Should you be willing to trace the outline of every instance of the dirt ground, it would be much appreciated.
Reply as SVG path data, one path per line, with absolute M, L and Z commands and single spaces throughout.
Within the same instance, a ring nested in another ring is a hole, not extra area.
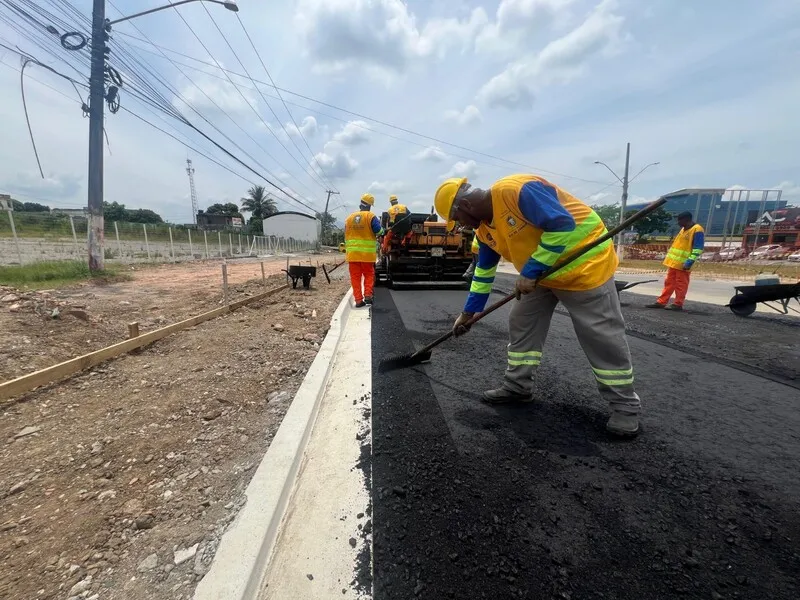
M 347 288 L 340 268 L 330 286 L 322 276 L 313 281 L 311 290 L 290 289 L 162 340 L 137 353 L 125 355 L 61 383 L 38 389 L 0 408 L 0 598 L 188 599 L 211 561 L 222 534 L 245 500 L 243 493 L 329 327 L 330 318 Z M 219 265 L 175 265 L 135 271 L 133 281 L 101 287 L 86 285 L 49 292 L 50 296 L 21 295 L 15 302 L 0 302 L 0 377 L 8 379 L 126 338 L 128 322 L 138 320 L 143 332 L 219 306 L 222 299 Z M 228 263 L 232 300 L 263 291 L 260 264 Z M 285 260 L 265 263 L 268 276 L 285 266 Z M 272 275 L 267 282 L 270 289 L 284 283 L 281 275 Z M 56 301 L 62 304 L 57 318 L 48 315 Z
M 131 281 L 101 285 L 85 283 L 58 289 L 22 292 L 0 285 L 0 381 L 13 378 L 104 347 L 127 338 L 127 324 L 136 320 L 142 333 L 221 306 L 223 301 L 222 262 L 208 262 L 128 267 Z M 227 262 L 228 281 L 231 286 L 261 277 L 261 262 L 267 277 L 280 273 L 286 266 L 286 258 L 275 257 L 269 259 L 237 260 Z M 330 264 L 341 260 L 339 253 L 291 258 L 292 264 L 324 262 Z M 240 299 L 246 291 L 231 288 L 231 300 Z M 318 281 L 326 281 L 320 272 Z

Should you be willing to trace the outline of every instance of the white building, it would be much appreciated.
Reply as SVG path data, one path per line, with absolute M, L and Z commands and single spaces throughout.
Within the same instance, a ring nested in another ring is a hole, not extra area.
M 291 240 L 318 244 L 321 233 L 321 222 L 314 216 L 292 211 L 283 211 L 271 215 L 263 220 L 263 232 L 265 237 L 281 240 Z

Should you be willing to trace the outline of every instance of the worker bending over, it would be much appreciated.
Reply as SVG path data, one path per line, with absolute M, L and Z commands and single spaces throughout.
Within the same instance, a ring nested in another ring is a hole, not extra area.
M 639 432 L 640 400 L 634 389 L 632 364 L 622 315 L 613 277 L 618 261 L 610 240 L 599 245 L 547 278 L 539 281 L 540 274 L 557 262 L 604 235 L 607 231 L 598 215 L 586 204 L 539 176 L 519 174 L 499 179 L 487 190 L 471 187 L 466 178 L 451 178 L 442 183 L 435 195 L 435 210 L 446 220 L 449 231 L 457 223 L 475 229 L 479 242 L 478 260 L 467 301 L 453 328 L 456 336 L 464 334 L 468 328 L 465 324 L 476 313 L 483 311 L 490 295 L 500 257 L 514 264 L 519 273 L 515 286 L 518 297 L 510 312 L 507 366 L 501 387 L 484 392 L 484 401 L 491 404 L 532 402 L 533 376 L 542 359 L 543 348 L 554 309 L 559 301 L 567 308 L 579 341 L 590 363 L 601 395 L 609 402 L 611 414 L 606 427 L 613 435 L 634 436 Z
M 387 233 L 384 237 L 382 249 L 384 254 L 388 254 L 391 249 L 391 242 L 394 236 L 393 227 L 399 218 L 402 218 L 408 214 L 408 209 L 405 205 L 400 204 L 396 195 L 389 196 L 390 206 L 388 210 L 389 220 L 389 225 Z M 400 246 L 405 246 L 410 235 L 406 235 L 402 241 Z
M 671 246 L 663 263 L 668 269 L 662 293 L 655 303 L 646 306 L 650 308 L 665 308 L 669 310 L 682 311 L 690 280 L 690 272 L 693 265 L 698 260 L 704 249 L 704 230 L 702 226 L 692 222 L 692 213 L 688 211 L 677 214 L 677 220 L 681 229 L 673 241 Z M 667 306 L 674 291 L 675 299 L 672 305 Z
M 379 220 L 370 210 L 374 203 L 374 197 L 366 192 L 361 198 L 359 210 L 353 213 L 347 217 L 344 227 L 346 259 L 348 263 L 354 297 L 357 308 L 373 304 L 373 295 L 377 249 L 376 237 L 384 233 Z

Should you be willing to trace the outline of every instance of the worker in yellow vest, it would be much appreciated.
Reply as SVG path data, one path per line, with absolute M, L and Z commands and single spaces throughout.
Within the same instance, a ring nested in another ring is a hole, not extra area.
M 402 217 L 408 214 L 408 208 L 404 205 L 399 203 L 398 197 L 394 195 L 389 196 L 390 206 L 388 210 L 389 220 L 388 222 L 389 228 L 384 237 L 382 249 L 384 254 L 388 254 L 391 249 L 391 242 L 394 236 L 394 232 L 391 228 L 396 223 L 398 216 Z M 411 233 L 410 230 L 401 243 L 401 245 L 405 245 Z
M 663 263 L 668 269 L 663 290 L 656 302 L 646 306 L 650 308 L 665 308 L 669 310 L 682 311 L 690 280 L 690 272 L 694 264 L 698 260 L 704 249 L 704 230 L 702 226 L 692 221 L 692 212 L 684 211 L 677 215 L 677 220 L 681 229 L 673 241 L 671 246 Z M 668 306 L 669 300 L 674 292 L 675 298 L 672 304 Z
M 470 283 L 472 280 L 477 262 L 479 251 L 479 245 L 478 241 L 477 234 L 473 234 L 473 238 L 471 246 L 472 260 L 471 264 L 462 276 L 462 277 L 466 282 Z
M 355 304 L 357 308 L 373 304 L 373 294 L 375 274 L 375 264 L 377 256 L 377 237 L 383 233 L 379 219 L 370 211 L 374 204 L 374 197 L 367 192 L 361 198 L 359 210 L 353 213 L 347 217 L 344 228 L 346 259 L 348 263 Z
M 520 174 L 502 178 L 485 190 L 472 187 L 465 178 L 446 179 L 437 190 L 434 201 L 437 213 L 446 220 L 449 231 L 457 224 L 476 229 L 479 248 L 477 264 L 465 307 L 453 326 L 455 336 L 463 335 L 468 328 L 466 324 L 473 315 L 483 310 L 489 297 L 501 256 L 512 263 L 520 274 L 514 285 L 518 298 L 510 311 L 508 357 L 503 385 L 484 393 L 483 400 L 491 405 L 533 402 L 533 376 L 542 358 L 543 348 L 553 312 L 559 301 L 567 308 L 579 341 L 590 363 L 601 395 L 609 402 L 611 414 L 606 426 L 610 433 L 620 436 L 636 436 L 639 431 L 640 399 L 634 389 L 633 368 L 618 296 L 613 279 L 618 260 L 610 240 L 589 251 L 563 269 L 544 279 L 538 276 L 558 261 L 604 235 L 607 231 L 598 215 L 586 204 L 539 176 Z

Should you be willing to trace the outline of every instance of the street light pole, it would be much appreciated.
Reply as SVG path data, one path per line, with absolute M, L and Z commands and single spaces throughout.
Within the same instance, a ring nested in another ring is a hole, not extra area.
M 93 0 L 89 110 L 89 122 L 88 193 L 88 234 L 89 266 L 90 272 L 104 269 L 104 261 L 103 170 L 104 91 L 105 87 L 104 78 L 106 31 L 105 0 Z
M 103 214 L 104 186 L 104 161 L 103 148 L 105 85 L 105 61 L 106 43 L 111 26 L 130 19 L 191 2 L 204 1 L 219 4 L 233 12 L 238 12 L 238 6 L 234 0 L 182 0 L 112 21 L 107 20 L 105 14 L 105 0 L 93 0 L 89 106 L 89 122 L 88 193 L 88 251 L 90 272 L 104 269 L 104 218 Z
M 338 195 L 340 192 L 330 190 L 326 190 L 327 194 L 325 209 L 323 217 L 324 218 L 323 225 L 323 238 L 326 235 L 328 226 L 327 224 L 328 220 L 328 211 L 329 203 L 331 195 Z
M 630 143 L 628 141 L 626 149 L 626 154 L 625 169 L 622 184 L 623 185 L 622 192 L 620 214 L 620 223 L 624 222 L 624 217 L 627 204 L 628 195 L 629 177 L 630 147 Z M 617 253 L 620 261 L 623 260 L 624 244 L 623 245 L 624 232 L 619 233 L 617 243 Z
M 625 169 L 623 178 L 621 178 L 605 163 L 601 161 L 593 161 L 597 164 L 604 166 L 607 170 L 613 174 L 622 185 L 622 192 L 619 223 L 623 223 L 627 204 L 629 183 L 634 180 L 642 173 L 650 167 L 661 164 L 658 162 L 650 163 L 643 168 L 632 178 L 629 177 L 630 156 L 630 143 L 627 143 L 626 152 Z M 623 241 L 623 231 L 617 236 L 617 243 L 616 250 L 619 257 L 622 261 L 624 248 Z

